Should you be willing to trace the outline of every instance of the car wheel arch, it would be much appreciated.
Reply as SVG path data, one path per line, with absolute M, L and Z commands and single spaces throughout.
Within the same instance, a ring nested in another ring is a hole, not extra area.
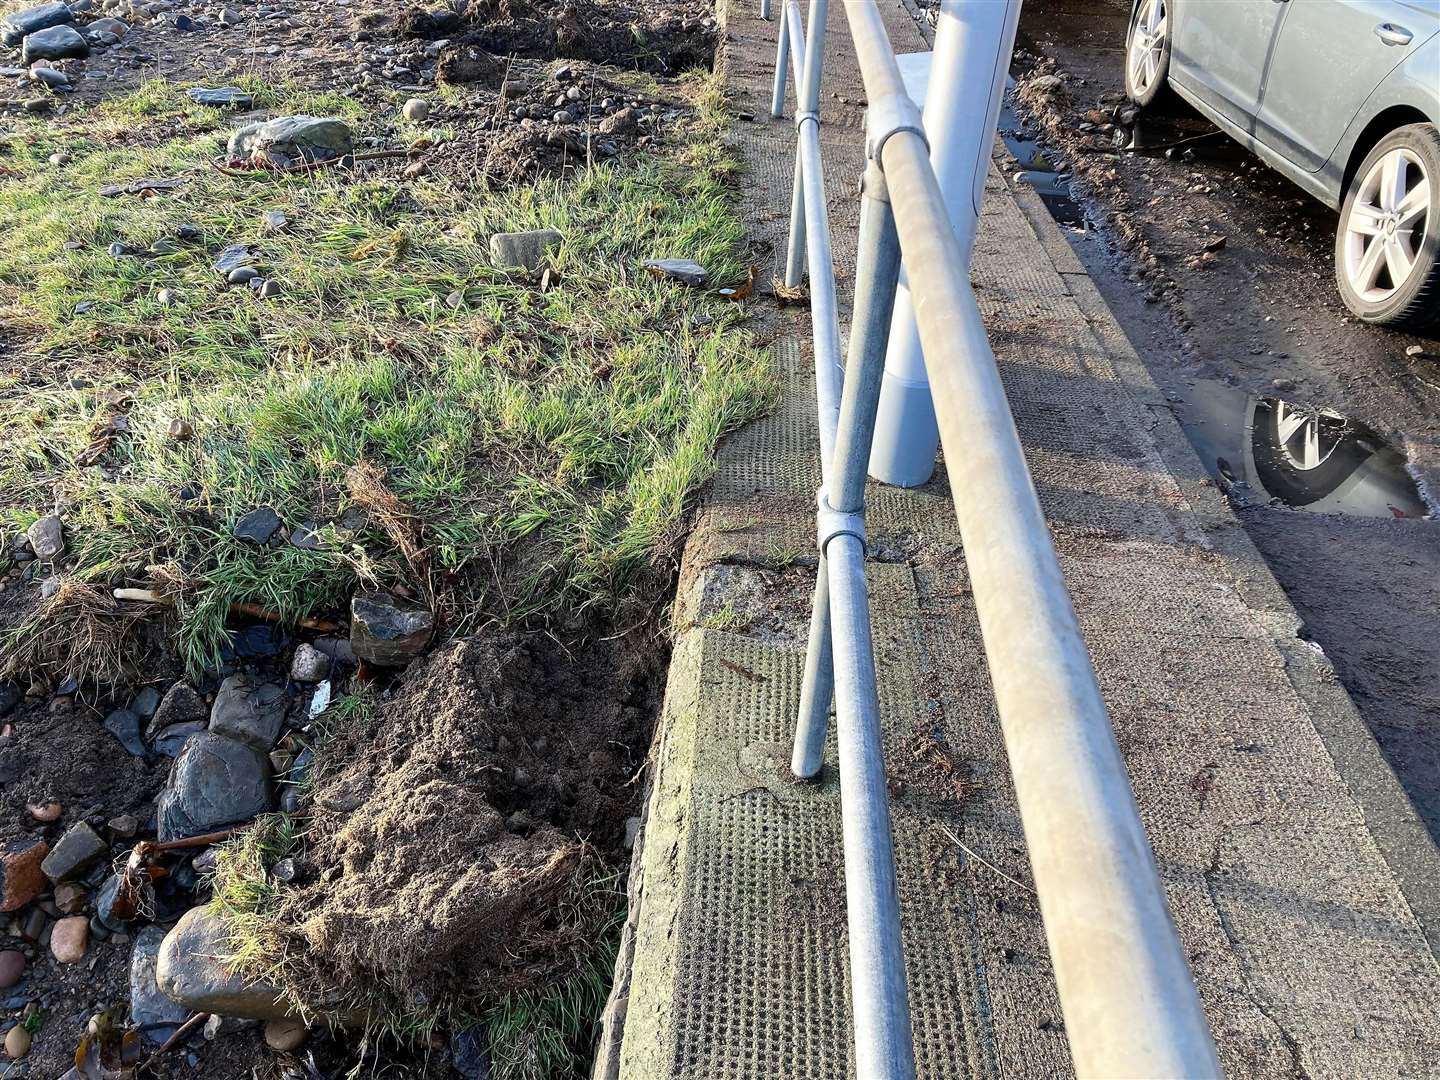
M 1399 104 L 1386 107 L 1368 120 L 1348 148 L 1337 201 L 1342 203 L 1360 166 L 1372 149 L 1391 132 L 1403 126 L 1419 123 L 1437 124 L 1436 118 L 1428 115 L 1421 109 L 1412 105 Z

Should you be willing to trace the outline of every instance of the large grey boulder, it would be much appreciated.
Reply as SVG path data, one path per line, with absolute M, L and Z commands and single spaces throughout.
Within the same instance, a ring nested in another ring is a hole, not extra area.
M 288 701 L 284 688 L 276 684 L 260 682 L 246 675 L 238 674 L 225 679 L 218 692 L 211 712 L 209 731 L 236 740 L 267 754 L 274 746 L 285 718 Z
M 90 55 L 90 45 L 81 33 L 69 25 L 58 25 L 28 34 L 22 41 L 22 62 L 27 65 L 39 60 L 56 60 L 68 58 L 84 58 Z
M 243 127 L 232 135 L 228 145 L 228 157 L 233 160 L 247 160 L 261 155 L 272 164 L 283 166 L 310 161 L 328 160 L 350 154 L 353 149 L 353 138 L 350 126 L 338 119 L 299 115 L 281 117 Z
M 498 267 L 522 269 L 531 273 L 538 273 L 544 266 L 550 251 L 562 242 L 563 236 L 556 230 L 546 229 L 530 231 L 493 234 L 490 240 L 491 262 Z
M 130 979 L 130 1022 L 148 1041 L 162 1044 L 191 1014 L 190 1010 L 161 991 L 157 981 L 158 954 L 167 935 L 161 927 L 147 926 L 139 932 L 135 938 L 131 956 Z
M 174 762 L 167 785 L 157 803 L 158 832 L 161 842 L 211 832 L 231 824 L 250 820 L 269 809 L 271 804 L 271 771 L 267 756 L 249 745 L 206 731 L 191 736 Z
M 29 34 L 52 27 L 73 22 L 74 14 L 66 3 L 53 2 L 15 12 L 0 20 L 0 44 L 11 47 L 21 44 L 22 40 Z
M 156 983 L 159 990 L 188 1013 L 201 1012 L 258 1020 L 278 1019 L 291 1014 L 279 1001 L 280 989 L 267 983 L 249 981 L 229 969 L 223 959 L 232 952 L 227 930 L 221 917 L 205 905 L 188 910 L 165 937 L 158 951 L 155 970 Z
M 405 665 L 426 647 L 434 632 L 434 615 L 423 606 L 382 591 L 355 595 L 351 604 L 351 631 L 350 642 L 355 655 L 362 660 L 382 666 L 396 667 Z

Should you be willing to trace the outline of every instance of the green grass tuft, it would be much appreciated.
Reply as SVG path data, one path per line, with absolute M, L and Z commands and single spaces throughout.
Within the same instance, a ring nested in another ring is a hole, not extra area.
M 671 550 L 693 491 L 709 477 L 718 439 L 771 404 L 775 386 L 740 306 L 645 274 L 646 257 L 694 257 L 722 283 L 746 277 L 744 238 L 728 182 L 735 163 L 719 139 L 721 102 L 706 89 L 688 143 L 676 154 L 646 156 L 489 195 L 444 177 L 408 184 L 321 171 L 302 176 L 222 175 L 208 164 L 224 149 L 219 113 L 191 104 L 178 86 L 154 81 L 105 107 L 105 122 L 80 131 L 35 126 L 0 156 L 14 176 L 0 187 L 7 242 L 0 250 L 0 319 L 19 340 L 18 360 L 0 374 L 0 528 L 19 529 L 61 502 L 78 579 L 153 588 L 159 572 L 178 603 L 178 649 L 192 671 L 215 667 L 232 603 L 262 604 L 289 619 L 340 610 L 351 590 L 405 581 L 411 571 L 376 528 L 327 528 L 320 550 L 245 548 L 229 535 L 236 518 L 258 505 L 272 505 L 288 525 L 335 522 L 350 506 L 343 473 L 362 458 L 377 463 L 417 519 L 459 632 L 490 618 L 537 619 L 621 602 Z M 549 293 L 488 264 L 491 232 L 541 227 L 563 232 Z M 211 264 L 222 245 L 255 242 L 259 265 L 284 291 L 268 302 L 223 284 Z M 339 112 L 367 130 L 354 102 L 256 86 L 265 104 L 290 111 Z M 98 196 L 99 186 L 144 176 L 184 176 L 181 190 L 154 198 Z M 199 228 L 204 239 L 155 258 L 112 258 L 106 248 L 174 238 L 181 224 Z M 170 136 L 116 147 L 104 130 L 159 117 Z M 125 423 L 93 465 L 76 462 L 117 411 Z M 280 209 L 293 224 L 278 237 L 261 233 L 261 215 Z M 195 430 L 187 442 L 166 435 L 177 418 Z M 56 149 L 71 155 L 66 166 L 46 163 Z

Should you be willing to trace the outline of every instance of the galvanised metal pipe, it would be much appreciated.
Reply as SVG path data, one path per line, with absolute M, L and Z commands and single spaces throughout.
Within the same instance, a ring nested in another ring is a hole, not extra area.
M 782 10 L 779 22 L 776 67 L 772 94 L 771 117 L 777 119 L 783 115 L 788 73 L 787 69 L 790 63 L 790 46 L 789 19 L 785 9 L 789 5 L 782 0 Z
M 835 461 L 830 470 L 829 504 L 835 511 L 862 511 L 865 476 L 899 270 L 900 253 L 882 171 L 872 164 L 865 172 L 859 231 L 854 308 L 835 444 Z M 821 769 L 828 717 L 834 686 L 828 577 L 823 551 L 817 577 L 791 767 L 794 775 L 804 780 L 814 778 Z
M 771 0 L 760 0 L 760 18 L 768 21 L 771 17 Z
M 834 633 L 838 744 L 856 1076 L 868 1080 L 914 1080 L 915 1070 L 886 779 L 882 749 L 870 616 L 865 585 L 863 540 L 846 533 L 835 536 L 826 547 Z
M 828 0 L 811 0 L 808 30 L 803 36 L 795 36 L 794 53 L 798 58 L 803 47 L 804 63 L 796 88 L 797 103 L 796 117 L 803 141 L 803 128 L 812 120 L 818 125 L 818 107 L 828 6 Z M 797 158 L 795 185 L 793 196 L 785 284 L 792 289 L 799 286 L 806 258 L 807 220 L 810 216 L 805 201 L 801 160 Z M 798 1 L 794 6 L 795 18 L 799 16 Z
M 906 262 L 919 270 L 910 280 L 967 564 L 1076 1072 L 1082 1078 L 1220 1077 L 1214 1046 L 1166 903 L 1155 863 L 1029 473 L 965 265 L 922 139 L 902 131 L 886 140 L 880 152 Z M 845 4 L 869 100 L 904 90 L 878 9 L 872 1 Z
M 806 244 L 810 285 L 810 303 L 816 374 L 819 438 L 821 449 L 823 483 L 829 488 L 844 375 L 841 363 L 841 347 L 831 234 L 829 225 L 824 176 L 817 121 L 812 116 L 801 121 L 798 128 L 799 153 L 797 159 L 802 180 Z
M 852 337 L 830 476 L 834 485 L 821 492 L 822 572 L 828 582 L 835 689 L 856 1075 L 871 1080 L 914 1080 L 915 1070 L 886 774 L 880 728 L 878 694 L 864 562 L 863 519 L 864 482 L 891 313 L 899 271 L 900 251 L 882 174 L 872 165 L 867 171 L 861 215 Z M 812 282 L 827 271 L 812 264 Z M 818 145 L 818 137 L 812 124 L 804 126 Z
M 932 166 L 968 267 L 1008 69 L 1021 10 L 1021 0 L 945 0 L 941 6 L 924 105 L 924 121 Z M 870 473 L 881 482 L 909 488 L 927 482 L 933 473 L 939 438 L 926 370 L 907 283 L 902 276 L 892 329 Z

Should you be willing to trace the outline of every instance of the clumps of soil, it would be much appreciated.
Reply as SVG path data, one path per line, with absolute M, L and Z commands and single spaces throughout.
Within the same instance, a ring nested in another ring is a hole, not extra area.
M 287 965 L 300 998 L 319 1001 L 331 988 L 404 1002 L 467 999 L 538 986 L 571 970 L 594 946 L 599 926 L 614 915 L 591 886 L 622 854 L 626 820 L 637 808 L 641 790 L 634 780 L 646 757 L 666 651 L 654 642 L 597 642 L 570 654 L 548 637 L 494 633 L 450 644 L 410 671 L 371 729 L 337 734 L 322 755 L 333 766 L 312 790 L 306 869 L 277 916 L 292 946 Z
M 492 54 L 534 58 L 592 60 L 620 67 L 636 68 L 659 74 L 673 74 L 696 68 L 712 68 L 719 29 L 706 0 L 682 0 L 658 6 L 599 0 L 473 0 L 461 15 L 421 9 L 408 9 L 395 20 L 395 33 L 402 38 L 452 38 L 463 44 L 475 44 Z

